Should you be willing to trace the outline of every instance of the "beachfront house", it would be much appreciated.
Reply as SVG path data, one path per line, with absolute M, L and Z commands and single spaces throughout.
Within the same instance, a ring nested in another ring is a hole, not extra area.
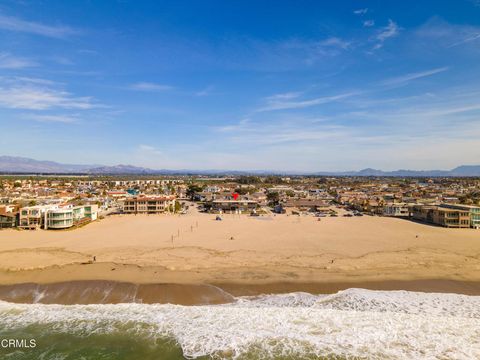
M 48 229 L 64 229 L 87 222 L 96 220 L 98 216 L 98 205 L 92 204 L 75 206 L 71 205 L 48 205 L 24 207 L 20 209 L 19 216 L 18 227 L 25 229 L 37 229 L 41 228 Z
M 234 200 L 236 199 L 220 199 L 216 200 L 213 200 L 205 204 L 205 208 L 211 210 L 215 212 L 226 213 L 237 213 L 250 212 L 255 210 L 258 206 L 258 202 L 254 200 L 240 199 Z
M 12 228 L 16 226 L 16 218 L 15 214 L 11 213 L 2 213 L 4 214 L 0 214 L 0 229 L 8 228 Z
M 287 200 L 286 202 L 282 203 L 284 208 L 292 208 L 297 209 L 301 211 L 319 212 L 328 212 L 330 204 L 326 201 L 318 199 L 299 199 L 297 200 Z
M 34 206 L 22 207 L 19 212 L 19 218 L 18 227 L 25 229 L 38 229 L 43 226 L 45 214 L 48 209 L 56 208 L 56 206 L 48 205 L 42 206 Z
M 69 228 L 75 225 L 81 225 L 97 219 L 98 215 L 98 205 L 92 205 L 71 206 L 52 208 L 45 211 L 44 225 L 44 229 L 64 229 Z
M 410 208 L 407 204 L 403 203 L 388 203 L 383 206 L 383 216 L 397 217 L 401 217 L 408 218 L 410 215 Z
M 416 205 L 412 207 L 412 218 L 415 220 L 429 223 L 450 228 L 480 228 L 480 224 L 476 221 L 480 219 L 480 207 L 470 207 L 463 205 L 442 204 L 437 206 L 425 205 Z M 470 223 L 473 215 L 474 223 Z
M 446 208 L 464 211 L 468 212 L 468 216 L 470 221 L 470 226 L 471 228 L 480 229 L 480 207 L 478 206 L 469 205 L 457 204 L 442 204 L 441 207 Z
M 125 200 L 123 206 L 123 212 L 126 214 L 157 214 L 167 212 L 173 212 L 175 208 L 175 203 L 176 197 L 172 195 L 168 196 L 142 196 L 130 198 Z

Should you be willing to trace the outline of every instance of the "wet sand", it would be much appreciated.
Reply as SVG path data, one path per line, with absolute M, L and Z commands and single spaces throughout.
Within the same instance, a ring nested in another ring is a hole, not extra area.
M 0 300 L 16 303 L 33 303 L 70 305 L 75 304 L 108 304 L 127 303 L 197 305 L 223 304 L 233 302 L 238 296 L 254 296 L 264 294 L 275 294 L 299 292 L 306 292 L 312 294 L 329 294 L 354 287 L 372 290 L 402 290 L 428 292 L 455 293 L 469 295 L 480 295 L 480 282 L 470 282 L 436 279 L 429 280 L 395 281 L 360 282 L 356 283 L 333 283 L 329 282 L 319 283 L 277 283 L 255 284 L 220 284 L 210 285 L 188 284 L 137 284 L 122 282 L 95 280 L 83 281 L 75 281 L 45 284 L 26 283 L 11 285 L 0 285 Z

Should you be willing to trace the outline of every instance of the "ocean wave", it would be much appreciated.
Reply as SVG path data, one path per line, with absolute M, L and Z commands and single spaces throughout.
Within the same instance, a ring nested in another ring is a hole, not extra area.
M 45 332 L 74 334 L 78 336 L 90 336 L 94 334 L 116 333 L 152 339 L 173 338 L 180 346 L 185 357 L 213 356 L 223 358 L 238 358 L 255 349 L 265 357 L 298 356 L 385 359 L 480 359 L 480 297 L 451 294 L 432 294 L 402 291 L 372 291 L 360 289 L 349 289 L 332 295 L 314 295 L 303 293 L 238 298 L 235 303 L 219 305 L 185 306 L 166 304 L 137 304 L 53 305 L 0 303 L 0 327 L 3 331 L 23 329 L 33 325 L 42 327 Z

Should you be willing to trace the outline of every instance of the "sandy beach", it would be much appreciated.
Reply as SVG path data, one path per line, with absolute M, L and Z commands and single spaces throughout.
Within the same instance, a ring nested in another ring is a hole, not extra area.
M 112 216 L 79 229 L 68 231 L 28 231 L 8 230 L 0 232 L 0 284 L 37 283 L 49 283 L 80 280 L 110 280 L 144 284 L 148 283 L 207 284 L 231 284 L 256 285 L 278 283 L 300 284 L 319 283 L 341 283 L 352 284 L 366 282 L 437 280 L 451 280 L 473 283 L 480 282 L 480 231 L 466 229 L 449 229 L 420 224 L 405 220 L 381 217 L 323 218 L 319 221 L 312 216 L 273 216 L 252 217 L 244 215 L 223 215 L 223 221 L 215 221 L 214 215 L 193 212 L 185 215 L 130 215 Z M 448 291 L 448 281 L 439 290 Z M 89 265 L 95 255 L 96 262 Z

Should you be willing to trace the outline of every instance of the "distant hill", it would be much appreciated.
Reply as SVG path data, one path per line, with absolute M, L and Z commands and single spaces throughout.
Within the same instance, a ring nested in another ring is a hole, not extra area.
M 118 174 L 118 175 L 123 174 L 152 174 L 157 171 L 151 169 L 129 165 L 117 165 L 115 166 L 101 166 L 88 169 L 86 172 L 90 174 L 109 174 L 113 175 Z
M 480 176 L 480 165 L 464 165 L 455 168 L 451 170 L 406 170 L 404 169 L 392 171 L 384 171 L 376 169 L 369 168 L 358 171 L 348 172 L 343 173 L 344 175 L 353 176 L 357 176 L 400 177 L 448 177 L 450 176 L 459 177 Z
M 7 173 L 69 173 L 84 172 L 93 167 L 94 167 L 99 165 L 87 165 L 67 164 L 63 164 L 51 161 L 41 161 L 23 157 L 9 156 L 0 156 L 0 172 Z
M 450 176 L 459 177 L 480 176 L 480 165 L 465 165 L 459 166 L 451 170 L 405 170 L 385 171 L 371 168 L 367 168 L 359 171 L 333 172 L 323 172 L 273 171 L 254 170 L 250 171 L 228 170 L 192 170 L 187 169 L 175 170 L 163 169 L 157 170 L 129 165 L 123 165 L 107 166 L 95 164 L 88 165 L 70 164 L 64 164 L 52 161 L 41 161 L 23 157 L 7 156 L 0 156 L 0 173 L 64 174 L 80 173 L 83 174 L 125 175 L 130 174 L 161 174 L 170 175 L 175 174 L 190 175 L 221 175 L 225 174 L 234 175 L 307 175 L 344 176 L 388 177 L 446 177 Z

